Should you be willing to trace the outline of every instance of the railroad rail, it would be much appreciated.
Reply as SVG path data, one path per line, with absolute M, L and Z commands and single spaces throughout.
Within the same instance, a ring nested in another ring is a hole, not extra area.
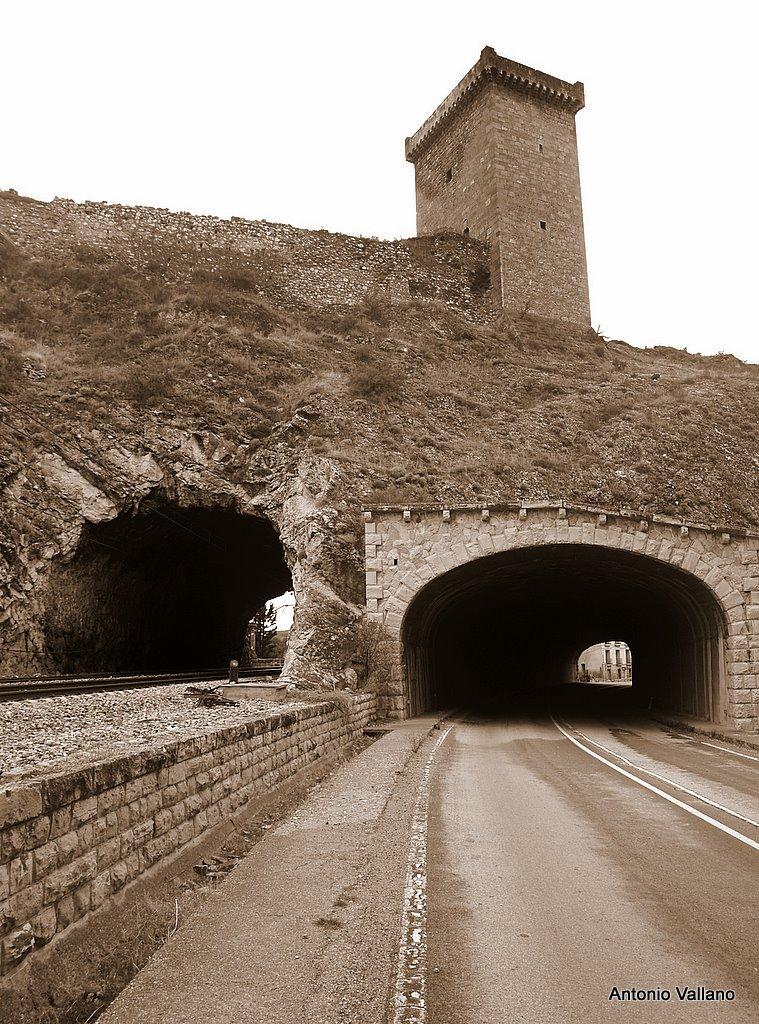
M 105 673 L 26 677 L 0 678 L 0 702 L 45 697 L 173 684 L 227 681 L 228 668 L 215 671 L 181 672 L 158 674 L 125 674 Z M 239 670 L 239 679 L 280 675 L 282 666 L 274 663 Z

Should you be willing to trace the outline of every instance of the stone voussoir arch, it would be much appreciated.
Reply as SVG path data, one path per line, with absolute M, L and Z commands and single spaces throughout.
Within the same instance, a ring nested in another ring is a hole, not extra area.
M 747 731 L 757 728 L 757 698 L 759 694 L 759 534 L 712 524 L 703 524 L 667 517 L 556 502 L 486 506 L 378 506 L 365 509 L 366 617 L 381 626 L 394 653 L 397 667 L 385 701 L 389 713 L 406 714 L 408 706 L 403 677 L 403 632 L 409 609 L 425 589 L 448 572 L 504 552 L 560 546 L 580 545 L 639 555 L 699 580 L 712 596 L 722 622 L 725 684 L 725 720 Z

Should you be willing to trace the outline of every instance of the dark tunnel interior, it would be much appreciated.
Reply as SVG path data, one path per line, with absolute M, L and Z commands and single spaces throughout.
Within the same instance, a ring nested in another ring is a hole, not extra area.
M 725 625 L 721 608 L 708 588 L 691 574 L 647 556 L 587 545 L 556 545 L 515 550 L 482 558 L 449 571 L 426 585 L 408 607 L 402 629 L 403 655 L 411 714 L 442 707 L 495 706 L 514 695 L 569 682 L 576 676 L 578 654 L 593 644 L 621 636 L 632 649 L 634 695 L 640 703 L 678 711 L 704 719 L 719 720 Z
M 112 521 L 86 527 L 74 559 L 54 570 L 49 586 L 45 620 L 46 657 L 51 667 L 64 672 L 85 671 L 144 672 L 219 669 L 242 655 L 249 619 L 266 601 L 293 587 L 277 532 L 267 520 L 217 508 L 183 508 L 167 503 L 151 502 L 135 514 L 123 513 Z

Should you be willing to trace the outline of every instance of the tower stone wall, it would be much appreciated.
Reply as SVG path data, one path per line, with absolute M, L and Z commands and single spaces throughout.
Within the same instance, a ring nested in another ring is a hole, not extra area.
M 457 233 L 491 242 L 494 279 L 503 307 L 513 313 L 525 312 L 581 324 L 590 323 L 589 300 L 575 123 L 575 115 L 584 105 L 583 83 L 573 85 L 500 57 L 492 48 L 486 48 L 471 71 L 406 143 L 406 158 L 415 165 L 418 235 Z

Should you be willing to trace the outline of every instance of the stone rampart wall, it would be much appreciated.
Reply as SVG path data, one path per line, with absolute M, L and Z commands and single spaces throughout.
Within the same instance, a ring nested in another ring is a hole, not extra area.
M 206 832 L 314 762 L 358 738 L 377 710 L 374 695 L 355 696 L 345 711 L 333 701 L 283 711 L 167 745 L 74 770 L 0 786 L 0 973 L 11 981 L 18 966 L 34 957 L 34 951 L 88 916 L 157 863 L 189 847 Z
M 57 199 L 47 203 L 0 191 L 0 229 L 22 252 L 34 256 L 65 255 L 80 245 L 100 248 L 134 266 L 157 265 L 178 279 L 190 279 L 197 269 L 214 270 L 231 262 L 260 274 L 266 291 L 275 299 L 293 306 L 356 304 L 374 293 L 393 301 L 414 299 L 442 302 L 480 323 L 494 317 L 489 285 L 489 245 L 463 236 L 384 241 L 238 218 L 227 219 L 166 210 Z

